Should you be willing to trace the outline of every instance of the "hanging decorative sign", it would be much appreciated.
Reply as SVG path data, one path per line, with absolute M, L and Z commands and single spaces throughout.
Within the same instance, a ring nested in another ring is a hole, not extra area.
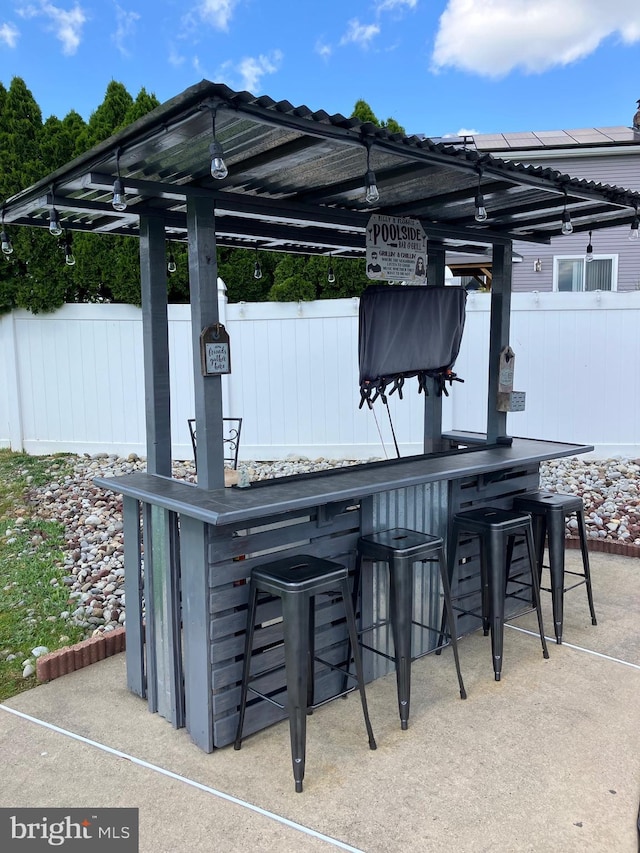
M 414 284 L 426 283 L 427 242 L 425 233 L 420 222 L 414 219 L 375 214 L 370 217 L 366 231 L 366 272 L 368 279 L 410 282 Z
M 503 412 L 516 412 L 525 410 L 525 404 L 526 396 L 525 392 L 514 391 L 513 387 L 515 367 L 515 354 L 509 345 L 501 349 L 500 356 L 498 381 L 497 410 Z
M 227 374 L 231 373 L 229 336 L 223 324 L 216 324 L 204 329 L 200 336 L 201 366 L 203 376 Z
M 498 392 L 511 392 L 513 389 L 515 366 L 515 354 L 509 345 L 508 345 L 501 350 L 499 358 L 499 363 Z

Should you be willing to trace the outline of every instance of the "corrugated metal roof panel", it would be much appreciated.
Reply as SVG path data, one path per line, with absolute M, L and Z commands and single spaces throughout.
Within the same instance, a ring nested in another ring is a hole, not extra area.
M 186 211 L 191 196 L 208 197 L 220 223 L 219 243 L 230 245 L 249 243 L 272 248 L 287 246 L 287 251 L 324 252 L 341 247 L 348 253 L 364 253 L 366 225 L 372 212 L 418 218 L 429 236 L 444 241 L 484 245 L 503 240 L 546 240 L 560 232 L 560 217 L 564 204 L 576 218 L 576 229 L 586 230 L 631 221 L 640 196 L 625 189 L 572 178 L 549 169 L 502 160 L 455 141 L 406 136 L 346 117 L 232 90 L 225 85 L 202 81 L 5 203 L 5 222 L 47 226 L 49 206 L 55 201 L 65 228 L 136 234 L 140 216 L 163 216 L 173 239 L 187 236 Z M 229 175 L 219 182 L 209 174 L 209 146 L 212 140 L 214 114 L 216 137 L 223 147 Z M 125 212 L 115 212 L 109 204 L 118 158 L 130 205 Z M 381 196 L 375 207 L 368 205 L 363 196 L 368 151 Z M 475 196 L 479 186 L 484 194 L 489 217 L 483 224 L 475 221 Z M 527 133 L 489 138 L 520 141 L 532 146 L 534 137 Z

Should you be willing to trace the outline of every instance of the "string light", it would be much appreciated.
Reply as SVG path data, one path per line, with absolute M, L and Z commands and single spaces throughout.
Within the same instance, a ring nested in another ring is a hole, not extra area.
M 475 201 L 475 215 L 474 217 L 477 222 L 483 222 L 487 220 L 488 216 L 484 201 L 484 197 L 481 191 L 482 174 L 483 174 L 481 167 L 477 170 L 479 175 L 478 180 L 478 186 Z
M 636 205 L 635 210 L 635 215 L 630 227 L 628 238 L 631 241 L 638 241 L 639 237 L 640 220 L 638 216 L 638 209 Z
M 14 250 L 9 234 L 6 229 L 4 223 L 4 208 L 2 214 L 2 225 L 0 233 L 0 247 L 2 252 L 6 257 L 13 253 Z
M 370 160 L 371 148 L 370 143 L 367 143 L 367 168 L 365 178 L 365 198 L 367 203 L 374 204 L 379 201 L 380 196 L 379 195 L 375 173 L 370 165 Z
M 210 172 L 212 177 L 219 180 L 226 178 L 228 174 L 228 170 L 223 157 L 224 154 L 222 144 L 216 139 L 215 125 L 216 109 L 211 109 L 212 121 L 212 128 L 213 140 L 210 146 L 209 151 L 211 163 L 210 164 Z
M 263 273 L 261 267 L 258 254 L 258 247 L 256 243 L 255 252 L 256 257 L 254 265 L 254 279 L 258 280 L 262 278 Z
M 571 217 L 569 212 L 567 209 L 567 195 L 565 190 L 564 211 L 563 209 L 561 231 L 563 235 L 568 235 L 573 233 L 573 225 L 571 221 Z
M 53 203 L 50 209 L 49 222 L 49 231 L 51 235 L 57 237 L 61 235 L 63 231 L 62 227 L 60 223 L 59 215 Z M 51 194 L 53 200 L 53 188 Z
M 589 231 L 589 241 L 586 249 L 585 260 L 588 263 L 593 261 L 593 248 L 591 240 L 593 232 Z
M 121 178 L 119 161 L 120 157 L 120 148 L 116 155 L 116 160 L 117 176 L 114 182 L 112 204 L 113 209 L 119 212 L 126 210 L 127 204 L 124 186 Z
M 327 278 L 328 283 L 335 283 L 335 279 L 336 280 L 334 271 L 331 258 L 331 253 L 329 256 L 329 264 Z
M 73 255 L 71 243 L 72 243 L 72 237 L 70 233 L 67 233 L 65 236 L 64 250 L 65 256 L 65 264 L 68 266 L 74 266 L 76 262 L 74 255 Z

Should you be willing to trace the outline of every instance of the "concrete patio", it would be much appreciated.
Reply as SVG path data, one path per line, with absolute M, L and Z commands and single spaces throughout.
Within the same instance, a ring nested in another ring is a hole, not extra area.
M 333 848 L 378 853 L 403 850 L 424 853 L 519 853 L 526 851 L 637 853 L 636 821 L 640 794 L 640 564 L 636 558 L 593 553 L 591 559 L 598 626 L 591 626 L 584 587 L 565 596 L 564 645 L 550 641 L 550 660 L 543 660 L 533 614 L 522 616 L 506 628 L 502 682 L 493 681 L 489 641 L 479 632 L 460 641 L 460 653 L 468 700 L 460 701 L 451 651 L 414 663 L 410 730 L 400 731 L 393 674 L 368 685 L 368 700 L 379 749 L 370 752 L 357 697 L 331 702 L 309 718 L 305 793 L 294 792 L 286 721 L 245 740 L 240 753 L 228 747 L 207 755 L 193 745 L 186 730 L 175 730 L 162 718 L 148 713 L 146 703 L 127 691 L 123 653 L 33 689 L 0 705 L 0 746 L 3 766 L 0 807 L 139 807 L 141 853 L 190 853 L 198 851 L 319 851 Z M 546 634 L 551 626 L 550 596 L 544 592 Z M 577 552 L 567 552 L 567 567 L 578 560 Z

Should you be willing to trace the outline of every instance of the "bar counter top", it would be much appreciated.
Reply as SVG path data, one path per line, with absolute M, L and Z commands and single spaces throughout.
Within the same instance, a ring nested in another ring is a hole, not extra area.
M 356 501 L 366 496 L 435 481 L 452 480 L 474 475 L 503 471 L 518 465 L 532 463 L 589 452 L 594 448 L 589 446 L 531 439 L 514 438 L 511 445 L 495 445 L 474 448 L 466 451 L 453 450 L 445 453 L 423 455 L 334 469 L 307 475 L 277 478 L 244 488 L 235 486 L 213 490 L 200 489 L 196 485 L 172 478 L 141 472 L 109 478 L 97 477 L 93 482 L 102 488 L 218 526 L 254 520 L 295 510 L 351 500 Z

